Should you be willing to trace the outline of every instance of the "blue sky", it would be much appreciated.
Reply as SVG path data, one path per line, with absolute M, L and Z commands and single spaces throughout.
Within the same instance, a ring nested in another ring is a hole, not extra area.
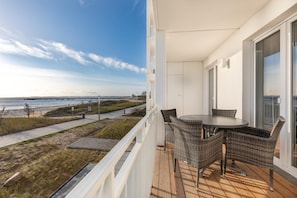
M 28 0 L 24 1 L 18 0 L 1 0 L 0 7 L 0 97 L 49 96 L 94 96 L 98 95 L 105 96 L 141 94 L 146 88 L 146 77 L 145 73 L 146 57 L 146 21 L 145 0 Z
M 279 52 L 265 57 L 264 58 L 264 96 L 279 96 L 280 94 L 280 54 Z

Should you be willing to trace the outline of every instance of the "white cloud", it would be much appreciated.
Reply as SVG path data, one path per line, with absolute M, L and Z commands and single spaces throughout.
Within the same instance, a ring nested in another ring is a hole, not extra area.
M 145 73 L 146 71 L 146 69 L 144 68 L 140 68 L 134 65 L 124 62 L 121 61 L 113 58 L 107 57 L 102 57 L 102 56 L 90 53 L 89 56 L 90 59 L 97 63 L 101 63 L 105 65 L 105 66 L 112 67 L 117 69 L 128 70 L 138 73 Z
M 59 42 L 55 42 L 43 40 L 42 39 L 38 40 L 36 45 L 28 45 L 16 39 L 10 38 L 6 35 L 5 38 L 0 36 L 0 53 L 10 54 L 23 55 L 34 57 L 42 59 L 46 59 L 59 60 L 59 55 L 65 56 L 77 62 L 82 65 L 98 64 L 98 63 L 108 67 L 116 69 L 127 70 L 138 73 L 146 73 L 146 68 L 141 68 L 135 65 L 124 62 L 115 58 L 101 56 L 94 53 L 90 53 L 88 54 L 81 51 L 77 51 L 68 47 L 64 44 Z M 0 33 L 4 32 L 1 28 Z
M 48 59 L 52 59 L 51 53 L 48 52 L 36 47 L 27 45 L 19 41 L 13 40 L 4 39 L 0 38 L 0 52 L 10 54 L 15 54 L 32 56 L 34 57 Z
M 64 44 L 55 42 L 52 43 L 52 44 L 55 50 L 62 53 L 71 58 L 75 60 L 81 64 L 85 65 L 89 62 L 84 58 L 84 53 L 79 51 L 77 51 L 67 48 Z
M 75 96 L 90 95 L 90 93 L 94 93 L 108 96 L 109 95 L 128 95 L 137 92 L 141 93 L 145 88 L 144 82 L 138 82 L 123 78 L 121 79 L 117 78 L 116 84 L 114 79 L 107 77 L 96 77 L 86 76 L 78 73 L 61 71 L 52 69 L 46 69 L 34 68 L 27 65 L 16 64 L 4 59 L 0 58 L 1 65 L 0 70 L 1 75 L 0 84 L 5 85 L 0 87 L 0 97 L 34 96 Z

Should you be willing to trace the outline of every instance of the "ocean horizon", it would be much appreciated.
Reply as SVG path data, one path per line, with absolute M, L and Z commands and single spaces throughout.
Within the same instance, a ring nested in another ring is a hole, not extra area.
M 39 96 L 35 96 L 33 97 L 0 97 L 0 108 L 1 110 L 4 106 L 6 111 L 7 110 L 14 110 L 23 109 L 26 103 L 32 108 L 48 107 L 59 106 L 67 106 L 93 102 L 98 102 L 98 96 L 45 96 L 47 97 Z M 131 96 L 100 96 L 100 101 L 105 100 L 114 100 L 127 99 L 131 99 Z

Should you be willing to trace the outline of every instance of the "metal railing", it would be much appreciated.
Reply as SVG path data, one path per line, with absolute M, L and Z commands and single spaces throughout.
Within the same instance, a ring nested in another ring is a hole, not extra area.
M 120 198 L 141 197 L 149 197 L 151 190 L 153 175 L 156 147 L 158 126 L 160 118 L 159 112 L 156 106 L 152 111 L 148 112 L 146 116 L 111 150 L 90 172 L 66 197 L 71 198 L 77 197 L 81 198 L 102 197 L 115 198 L 122 197 Z M 135 144 L 116 176 L 115 174 L 115 166 L 130 145 L 135 139 Z
M 279 101 L 279 96 L 264 96 L 264 125 L 270 125 L 272 126 L 275 122 L 275 120 L 279 117 L 280 113 L 280 105 L 278 99 Z

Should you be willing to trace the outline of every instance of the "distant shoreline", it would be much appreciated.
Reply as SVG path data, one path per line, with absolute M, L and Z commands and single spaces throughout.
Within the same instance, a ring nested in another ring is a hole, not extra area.
M 30 117 L 41 117 L 47 113 L 47 112 L 52 111 L 59 108 L 66 107 L 70 107 L 74 106 L 85 103 L 83 102 L 78 102 L 74 104 L 60 104 L 50 105 L 46 102 L 41 106 L 36 106 L 34 107 L 33 105 L 29 104 L 33 111 L 34 112 L 30 113 Z M 27 117 L 27 115 L 25 111 L 24 110 L 24 106 L 20 108 L 17 108 L 5 109 L 5 112 L 3 116 L 2 116 L 3 118 L 16 117 Z M 137 101 L 137 99 L 133 98 L 135 99 L 121 97 L 115 98 L 106 98 L 108 97 L 104 98 L 101 100 L 119 100 L 124 99 L 128 100 Z M 0 105 L 0 110 L 1 112 L 2 108 Z M 98 102 L 96 101 L 91 101 L 94 102 Z
M 30 115 L 30 117 L 41 117 L 48 112 L 54 110 L 58 108 L 69 106 L 70 105 L 61 105 L 59 106 L 49 106 L 39 107 L 33 108 L 33 111 Z M 6 110 L 3 116 L 4 118 L 15 117 L 27 117 L 27 115 L 24 110 L 25 109 L 9 109 L 11 110 Z
M 0 101 L 2 99 L 15 99 L 30 100 L 34 100 L 47 99 L 51 100 L 52 99 L 62 100 L 73 99 L 98 99 L 99 96 L 30 96 L 26 97 L 0 97 Z M 131 96 L 100 96 L 101 99 L 127 99 L 131 98 Z

